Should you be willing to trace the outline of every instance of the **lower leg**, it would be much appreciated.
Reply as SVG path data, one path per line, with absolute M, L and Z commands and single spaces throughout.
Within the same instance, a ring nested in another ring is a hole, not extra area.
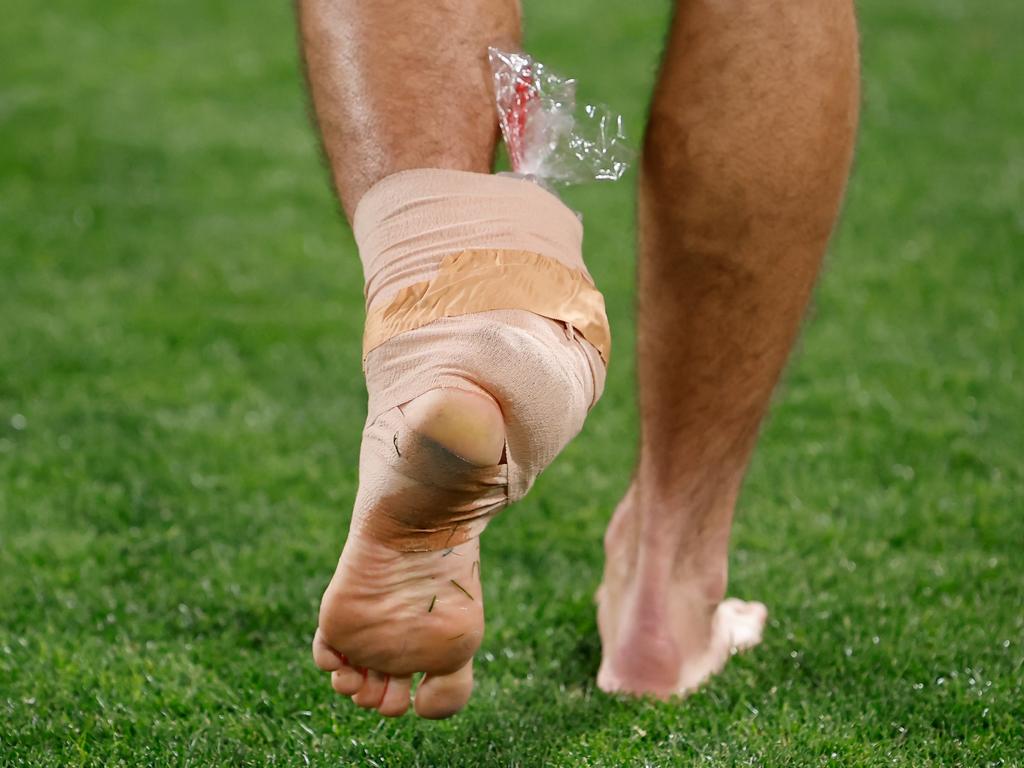
M 339 199 L 350 222 L 364 193 L 389 174 L 416 168 L 442 168 L 486 173 L 490 170 L 497 136 L 486 51 L 488 46 L 514 43 L 520 37 L 517 0 L 365 3 L 357 0 L 298 0 L 300 30 L 307 75 L 323 144 Z M 409 701 L 409 670 L 393 677 L 374 668 L 394 661 L 387 651 L 405 605 L 387 603 L 417 567 L 404 556 L 352 530 L 324 600 L 313 653 L 319 666 L 331 671 L 334 689 L 353 697 L 354 702 L 392 716 L 404 713 Z M 500 412 L 493 400 L 479 394 L 437 389 L 403 406 L 407 425 L 473 465 L 497 464 L 504 438 Z M 427 716 L 449 715 L 465 703 L 472 685 L 471 666 L 463 664 L 459 644 L 478 643 L 483 621 L 479 603 L 454 622 L 442 620 L 442 609 L 416 618 L 433 624 L 418 628 L 420 657 L 437 656 L 428 639 L 439 631 L 451 640 L 455 662 L 443 657 L 433 663 L 451 667 L 420 688 L 416 710 Z M 454 573 L 473 592 L 479 569 L 466 563 L 475 573 Z M 337 648 L 364 655 L 352 663 Z M 415 654 L 417 648 L 406 648 L 399 655 Z
M 679 0 L 648 126 L 639 193 L 640 242 L 638 348 L 641 424 L 640 456 L 632 487 L 617 511 L 605 540 L 608 558 L 600 615 L 604 652 L 601 680 L 603 687 L 664 695 L 690 688 L 723 665 L 732 646 L 756 643 L 764 617 L 763 606 L 723 601 L 726 586 L 727 548 L 734 507 L 763 414 L 795 338 L 836 217 L 851 158 L 858 102 L 857 40 L 852 5 L 848 0 L 753 1 Z
M 358 3 L 353 0 L 299 0 L 304 51 L 317 115 L 341 202 L 352 223 L 366 275 L 367 316 L 363 360 L 370 406 L 360 456 L 359 489 L 344 550 L 322 600 L 313 650 L 315 663 L 332 674 L 332 686 L 360 705 L 394 717 L 408 708 L 412 674 L 426 673 L 415 693 L 416 713 L 428 717 L 450 716 L 466 703 L 472 688 L 472 658 L 483 637 L 483 616 L 478 537 L 489 517 L 526 492 L 535 476 L 579 429 L 603 384 L 603 362 L 588 333 L 606 340 L 599 297 L 582 263 L 580 222 L 557 198 L 530 182 L 488 175 L 498 128 L 487 66 L 487 46 L 514 44 L 518 36 L 517 0 Z M 580 333 L 548 318 L 581 316 L 564 308 L 575 297 L 589 316 Z
M 339 198 L 350 221 L 361 196 L 378 181 L 395 172 L 416 168 L 439 168 L 489 173 L 498 136 L 487 52 L 488 45 L 515 46 L 520 37 L 519 0 L 465 0 L 362 2 L 358 0 L 298 0 L 301 43 L 317 120 Z

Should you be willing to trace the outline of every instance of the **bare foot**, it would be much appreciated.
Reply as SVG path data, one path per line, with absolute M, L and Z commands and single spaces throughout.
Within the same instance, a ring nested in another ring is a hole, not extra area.
M 759 644 L 768 612 L 762 603 L 723 598 L 727 565 L 724 561 L 711 568 L 679 565 L 677 548 L 639 534 L 634 507 L 635 494 L 632 488 L 616 511 L 605 538 L 606 561 L 603 584 L 598 591 L 598 622 L 603 652 L 597 683 L 603 691 L 655 696 L 663 699 L 692 692 L 721 669 L 734 653 Z
M 432 390 L 389 415 L 398 425 L 393 438 L 396 473 L 385 496 L 354 519 L 335 573 L 323 597 L 312 653 L 319 668 L 332 672 L 332 687 L 362 707 L 376 709 L 384 716 L 399 716 L 408 709 L 413 674 L 426 673 L 415 693 L 415 711 L 425 718 L 442 718 L 454 714 L 466 704 L 473 687 L 472 659 L 483 637 L 484 621 L 478 538 L 461 536 L 457 523 L 444 512 L 478 504 L 480 481 L 498 473 L 505 437 L 502 415 L 496 403 L 486 396 L 462 390 Z

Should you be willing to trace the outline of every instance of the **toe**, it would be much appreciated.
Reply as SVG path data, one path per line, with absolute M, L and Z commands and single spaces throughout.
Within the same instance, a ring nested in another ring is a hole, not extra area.
M 747 602 L 733 598 L 723 602 L 719 608 L 721 626 L 726 629 L 729 639 L 729 645 L 737 651 L 748 649 L 760 643 L 767 614 L 767 608 L 761 602 Z
M 751 602 L 746 605 L 748 605 L 750 614 L 757 620 L 763 622 L 767 619 L 768 613 L 768 609 L 763 603 L 757 602 Z
M 352 697 L 353 702 L 358 706 L 365 708 L 376 708 L 380 706 L 389 685 L 390 676 L 371 670 L 366 673 L 362 686 Z
M 328 644 L 319 628 L 318 628 L 315 634 L 312 645 L 312 651 L 315 664 L 322 670 L 332 672 L 345 666 L 346 662 L 344 656 L 335 650 Z
M 331 682 L 334 690 L 341 695 L 351 696 L 360 690 L 364 682 L 365 672 L 347 664 L 332 672 Z
M 735 598 L 729 598 L 722 602 L 722 607 L 735 614 L 744 617 L 755 618 L 767 616 L 767 610 L 765 604 L 755 601 L 746 601 Z
M 418 687 L 415 697 L 415 711 L 419 716 L 429 719 L 440 719 L 449 717 L 462 709 L 469 700 L 473 687 L 473 679 L 472 660 L 450 675 L 427 675 Z
M 379 714 L 388 717 L 399 717 L 407 711 L 410 701 L 411 677 L 391 677 L 387 684 L 381 701 L 378 707 Z
M 600 690 L 611 694 L 616 693 L 622 690 L 623 686 L 617 677 L 613 672 L 607 658 L 604 658 L 600 664 L 597 679 L 597 684 Z

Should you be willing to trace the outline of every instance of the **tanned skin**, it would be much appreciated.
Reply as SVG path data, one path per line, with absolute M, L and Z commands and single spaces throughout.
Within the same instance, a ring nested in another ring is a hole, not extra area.
M 723 666 L 733 650 L 758 643 L 765 619 L 764 605 L 725 599 L 729 535 L 740 488 L 769 400 L 794 343 L 840 207 L 852 157 L 859 103 L 857 36 L 852 0 L 678 0 L 652 104 L 639 175 L 638 376 L 641 430 L 640 456 L 630 488 L 616 511 L 605 538 L 606 565 L 598 612 L 604 654 L 598 680 L 603 689 L 666 697 L 691 690 Z M 486 47 L 519 45 L 519 4 L 505 0 L 378 0 L 298 0 L 301 39 L 316 116 L 340 201 L 349 220 L 363 194 L 377 181 L 400 170 L 429 167 L 490 172 L 497 133 Z M 448 715 L 464 703 L 469 692 L 461 687 L 433 711 Z M 353 696 L 362 706 L 377 696 L 364 688 Z M 395 714 L 398 704 L 378 707 L 384 714 Z
M 520 44 L 520 14 L 517 0 L 298 0 L 301 45 L 317 120 L 338 196 L 350 221 L 360 197 L 377 181 L 397 171 L 427 167 L 487 173 L 491 170 L 498 131 L 487 49 L 491 45 L 515 48 Z
M 851 163 L 859 103 L 857 36 L 852 3 L 847 0 L 679 0 L 646 132 L 639 186 L 638 361 L 641 443 L 635 477 L 606 534 L 606 572 L 600 612 L 603 649 L 601 687 L 662 695 L 689 688 L 724 663 L 738 639 L 728 624 L 763 621 L 762 606 L 730 602 L 730 616 L 715 617 L 726 593 L 728 541 L 740 485 L 772 393 L 795 339 L 837 217 Z

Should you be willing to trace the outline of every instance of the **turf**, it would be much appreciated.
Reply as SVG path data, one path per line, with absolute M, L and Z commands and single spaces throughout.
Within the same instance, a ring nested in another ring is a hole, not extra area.
M 594 687 L 599 651 L 591 596 L 600 577 L 602 528 L 629 478 L 636 434 L 632 346 L 632 182 L 571 191 L 588 224 L 587 257 L 608 298 L 617 347 L 608 392 L 583 434 L 542 478 L 530 498 L 494 523 L 483 545 L 489 621 L 470 708 L 449 722 L 383 721 L 333 696 L 307 653 L 319 596 L 337 556 L 355 489 L 357 445 L 365 398 L 359 370 L 361 277 L 349 232 L 337 212 L 309 125 L 288 3 L 58 1 L 7 6 L 0 29 L 0 595 L 0 765 L 323 766 L 1020 765 L 1024 754 L 1023 373 L 1024 123 L 1019 91 L 1021 8 L 1017 0 L 862 0 L 865 107 L 857 163 L 844 215 L 800 350 L 778 396 L 741 500 L 731 567 L 733 592 L 766 601 L 773 611 L 764 644 L 683 704 L 609 698 Z M 668 11 L 666 3 L 527 2 L 529 46 L 553 67 L 580 77 L 584 94 L 616 105 L 639 136 Z

